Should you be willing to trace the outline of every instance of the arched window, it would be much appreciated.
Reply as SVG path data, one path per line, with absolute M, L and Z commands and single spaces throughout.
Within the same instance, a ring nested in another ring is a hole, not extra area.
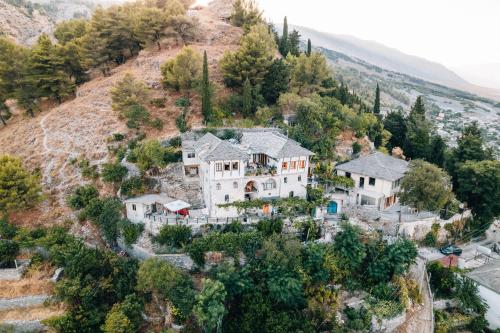
M 225 202 L 229 202 L 229 196 L 227 193 L 225 196 Z
M 233 188 L 236 189 L 238 188 L 238 182 L 233 182 Z
M 216 184 L 216 189 L 219 190 L 221 190 L 221 184 L 219 183 Z
M 276 183 L 273 179 L 269 179 L 264 183 L 263 184 L 263 189 L 266 190 L 271 190 L 276 188 Z

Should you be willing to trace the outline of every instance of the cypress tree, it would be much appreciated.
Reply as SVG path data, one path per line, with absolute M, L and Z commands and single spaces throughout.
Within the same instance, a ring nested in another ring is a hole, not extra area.
M 312 51 L 312 46 L 311 39 L 308 39 L 307 48 L 307 53 L 306 53 L 308 57 L 311 55 Z
M 373 113 L 377 115 L 380 115 L 380 92 L 379 85 L 377 82 L 374 106 Z
M 287 17 L 285 16 L 283 25 L 283 29 L 282 36 L 280 42 L 279 49 L 280 53 L 284 56 L 288 56 L 287 55 L 289 51 L 289 47 L 288 28 Z
M 252 86 L 248 77 L 247 77 L 244 83 L 243 88 L 243 89 L 242 111 L 244 116 L 250 116 L 252 113 L 253 104 L 252 101 Z
M 201 93 L 202 97 L 202 113 L 204 117 L 205 122 L 211 122 L 212 118 L 211 91 L 209 78 L 208 65 L 207 54 L 205 50 L 203 61 L 203 68 L 201 88 L 202 89 Z

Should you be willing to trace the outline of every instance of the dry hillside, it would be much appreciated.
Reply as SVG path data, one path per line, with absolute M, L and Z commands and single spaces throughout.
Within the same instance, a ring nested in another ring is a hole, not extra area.
M 37 40 L 39 35 L 43 33 L 51 34 L 54 28 L 54 24 L 49 17 L 40 13 L 35 9 L 31 14 L 24 8 L 11 5 L 2 0 L 0 0 L 0 34 L 3 34 L 11 38 L 17 42 L 24 45 L 33 45 Z
M 144 50 L 137 57 L 114 69 L 109 77 L 98 77 L 79 87 L 75 98 L 60 105 L 37 114 L 35 118 L 30 118 L 18 112 L 6 127 L 0 129 L 0 153 L 7 153 L 17 155 L 23 158 L 30 168 L 40 168 L 47 199 L 36 212 L 32 211 L 29 216 L 23 215 L 16 218 L 27 222 L 37 224 L 66 219 L 70 213 L 65 204 L 65 198 L 74 187 L 85 182 L 82 178 L 79 169 L 70 163 L 71 158 L 84 156 L 93 164 L 102 164 L 108 159 L 107 139 L 114 133 L 128 133 L 124 120 L 119 119 L 111 107 L 111 100 L 109 92 L 113 85 L 128 72 L 145 81 L 151 87 L 160 87 L 160 68 L 161 64 L 178 53 L 182 46 L 165 46 L 161 52 L 153 48 Z M 193 46 L 201 52 L 206 49 L 209 59 L 212 79 L 221 83 L 221 75 L 218 70 L 217 65 L 224 52 L 237 48 L 241 30 L 219 20 L 216 11 L 207 8 L 189 13 L 200 20 L 199 39 Z M 180 111 L 173 105 L 177 95 L 155 89 L 154 95 L 165 95 L 168 102 L 165 109 L 153 111 L 153 116 L 164 120 L 164 130 L 147 130 L 148 137 L 164 138 L 176 133 L 175 118 Z M 194 109 L 191 118 L 194 126 L 200 118 L 198 110 Z

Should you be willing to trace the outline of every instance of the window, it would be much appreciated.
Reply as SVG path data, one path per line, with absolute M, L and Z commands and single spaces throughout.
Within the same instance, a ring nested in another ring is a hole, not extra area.
M 369 179 L 369 185 L 374 186 L 375 186 L 376 180 L 375 178 L 371 177 Z
M 219 190 L 221 190 L 221 184 L 219 183 L 216 184 L 216 189 Z
M 287 183 L 288 181 L 287 177 L 284 178 L 284 183 Z
M 288 168 L 288 162 L 283 162 L 282 164 L 282 168 L 283 170 L 287 170 Z
M 392 188 L 396 188 L 400 186 L 400 179 L 398 179 L 398 180 L 392 183 Z
M 225 196 L 225 202 L 229 202 L 230 198 L 229 200 L 229 196 L 227 193 Z
M 302 181 L 302 177 L 300 176 L 298 176 L 298 181 L 301 182 Z
M 351 173 L 349 172 L 345 172 L 345 177 L 350 178 L 351 178 Z
M 293 170 L 297 169 L 297 161 L 292 161 L 291 164 L 291 169 Z
M 136 211 L 136 207 L 137 208 L 135 204 L 132 205 L 132 210 L 135 211 Z
M 193 152 L 189 153 L 187 155 L 188 158 L 195 158 L 195 153 Z
M 234 170 L 238 170 L 239 168 L 239 163 L 237 162 L 233 162 L 232 165 L 232 169 Z
M 233 188 L 236 189 L 238 188 L 238 182 L 233 182 Z
M 294 197 L 294 192 L 292 191 L 289 192 L 289 197 L 292 198 Z
M 301 160 L 299 163 L 299 165 L 300 169 L 304 169 L 305 167 L 305 163 L 306 161 L 305 160 Z
M 276 182 L 272 179 L 267 180 L 264 184 L 263 182 L 263 189 L 266 190 L 271 190 L 276 188 Z
M 221 170 L 222 172 L 222 163 L 218 162 L 217 164 L 216 162 L 216 171 L 220 172 Z
M 230 171 L 231 169 L 231 163 L 229 162 L 225 162 L 224 165 L 224 170 L 226 171 Z

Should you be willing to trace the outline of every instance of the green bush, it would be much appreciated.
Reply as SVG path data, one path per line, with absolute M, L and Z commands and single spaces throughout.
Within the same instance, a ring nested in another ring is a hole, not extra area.
M 435 247 L 437 242 L 437 239 L 435 235 L 431 230 L 430 232 L 428 232 L 422 241 L 422 245 L 431 247 Z
M 16 235 L 18 228 L 14 225 L 10 223 L 9 223 L 7 214 L 6 216 L 5 214 L 0 220 L 0 239 L 11 239 Z
M 185 108 L 189 107 L 191 103 L 190 103 L 189 99 L 182 97 L 180 98 L 178 98 L 175 102 L 175 106 L 183 108 Z
M 169 140 L 169 146 L 176 148 L 180 148 L 182 144 L 182 140 L 180 136 L 177 136 Z
M 123 225 L 121 227 L 121 234 L 123 238 L 126 245 L 129 246 L 136 243 L 140 236 L 144 230 L 144 225 L 142 224 L 134 224 L 127 220 L 122 221 Z
M 97 179 L 99 176 L 98 170 L 96 165 L 90 165 L 90 162 L 86 159 L 84 159 L 80 161 L 78 165 L 81 171 L 84 178 L 91 179 Z
M 17 242 L 10 240 L 0 240 L 0 265 L 8 262 L 14 260 L 19 252 L 19 245 Z
M 129 170 L 118 162 L 115 163 L 108 163 L 104 164 L 101 172 L 101 176 L 103 181 L 113 183 L 117 183 L 121 182 L 123 178 L 127 175 L 128 171 Z
M 358 142 L 354 142 L 352 145 L 352 148 L 353 154 L 357 154 L 361 152 L 362 147 Z
M 177 248 L 181 248 L 189 244 L 191 240 L 192 235 L 192 231 L 190 227 L 182 225 L 165 225 L 160 231 L 158 235 L 156 236 L 154 240 L 161 245 L 165 245 Z
M 262 233 L 265 238 L 269 237 L 273 235 L 274 234 L 281 234 L 283 226 L 283 222 L 281 219 L 277 218 L 272 218 L 274 219 L 264 219 L 260 220 L 257 224 L 257 230 Z
M 166 105 L 166 99 L 164 98 L 155 98 L 150 101 L 150 103 L 151 105 L 159 108 L 164 108 Z
M 100 195 L 97 190 L 94 186 L 90 185 L 85 185 L 87 186 L 82 186 L 77 188 L 69 198 L 68 203 L 71 209 L 78 210 L 86 207 L 92 199 L 96 198 Z
M 121 195 L 127 197 L 131 197 L 139 195 L 144 193 L 145 189 L 141 177 L 132 177 L 122 182 L 120 189 L 120 191 Z
M 150 123 L 151 127 L 152 127 L 159 130 L 163 129 L 163 121 L 161 119 L 155 118 L 157 119 L 153 119 Z
M 348 329 L 350 329 L 356 332 L 360 332 L 369 330 L 371 326 L 371 316 L 369 312 L 366 308 L 362 307 L 359 309 L 355 309 L 348 306 L 344 309 L 344 313 L 348 319 L 345 325 Z
M 121 133 L 114 133 L 113 136 L 113 140 L 116 141 L 123 141 L 125 137 L 125 135 Z

